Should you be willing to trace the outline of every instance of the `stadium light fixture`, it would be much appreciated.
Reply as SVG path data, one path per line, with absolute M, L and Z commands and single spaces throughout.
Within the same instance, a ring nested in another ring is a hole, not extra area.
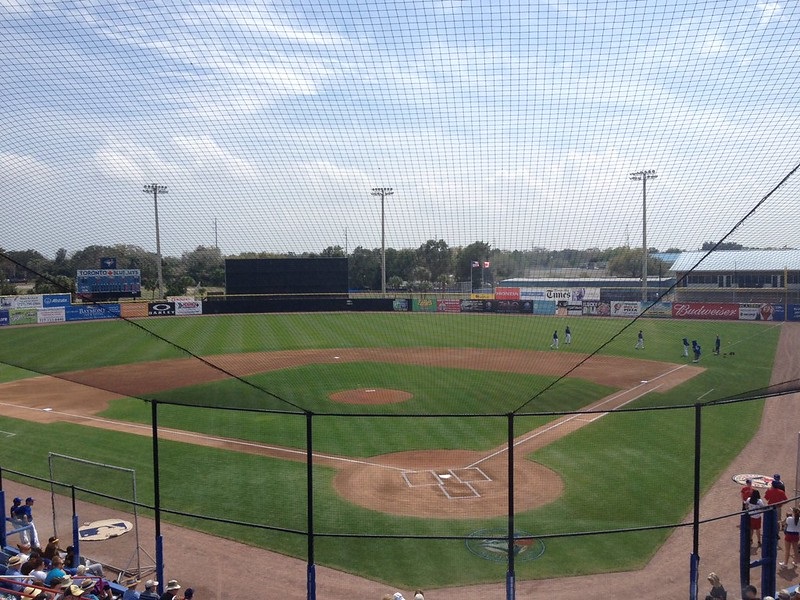
M 381 197 L 381 289 L 382 297 L 386 297 L 386 274 L 385 251 L 385 196 L 394 194 L 393 188 L 381 187 L 372 188 L 371 195 Z
M 152 195 L 154 200 L 155 220 L 156 247 L 157 259 L 158 299 L 164 299 L 164 294 L 161 247 L 160 246 L 160 235 L 158 209 L 158 195 L 168 193 L 167 186 L 154 183 L 152 184 L 146 184 L 143 189 L 143 192 L 149 195 Z
M 657 178 L 656 171 L 651 169 L 634 172 L 630 174 L 630 180 L 642 181 L 643 221 L 642 229 L 643 233 L 643 247 L 642 270 L 642 300 L 648 302 L 647 285 L 647 268 L 648 258 L 647 235 L 646 197 L 646 186 L 647 180 Z

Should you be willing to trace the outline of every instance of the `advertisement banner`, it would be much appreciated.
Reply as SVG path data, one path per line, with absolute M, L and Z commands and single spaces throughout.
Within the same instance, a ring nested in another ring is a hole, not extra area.
M 643 314 L 644 317 L 655 318 L 672 318 L 672 302 L 653 302 Z
M 514 287 L 504 288 L 500 287 L 495 289 L 495 299 L 499 301 L 500 300 L 504 300 L 515 301 L 520 300 L 520 288 Z
M 405 312 L 409 311 L 410 303 L 409 299 L 401 298 L 395 298 L 393 301 L 393 310 L 397 312 Z
M 6 326 L 10 325 L 10 320 L 9 311 L 7 310 L 0 310 L 0 326 Z
M 547 291 L 546 289 L 525 288 L 521 288 L 520 297 L 526 299 L 545 299 Z
M 460 313 L 461 311 L 461 304 L 459 300 L 444 299 L 446 300 L 438 300 L 437 305 L 437 312 Z
M 423 298 L 425 299 L 412 299 L 412 312 L 436 312 L 437 307 L 435 299 Z
M 620 302 L 610 302 L 611 310 L 611 316 L 632 318 L 638 316 L 641 311 L 641 304 L 637 301 L 625 302 L 620 301 Z
M 764 321 L 783 320 L 775 318 L 775 307 L 778 306 L 782 309 L 783 305 L 775 305 L 768 303 L 743 303 L 739 305 L 739 320 L 759 320 Z
M 584 301 L 599 301 L 601 288 L 572 288 L 571 293 L 570 304 L 580 304 Z
M 491 312 L 493 303 L 492 301 L 484 300 L 460 300 L 460 308 L 461 312 Z
M 69 306 L 71 303 L 71 294 L 67 293 L 61 294 L 47 294 L 43 295 L 43 308 L 62 307 Z
M 148 303 L 148 316 L 175 316 L 175 303 L 171 302 L 157 302 L 153 303 Z
M 7 309 L 34 309 L 43 308 L 43 295 L 23 295 L 21 296 L 4 296 L 0 297 L 0 308 Z
M 800 304 L 788 304 L 788 311 L 785 316 L 785 319 L 789 321 L 800 321 Z
M 38 310 L 34 308 L 28 308 L 24 309 L 9 309 L 9 319 L 10 325 L 18 325 L 35 324 L 38 322 L 37 315 Z
M 494 294 L 492 293 L 473 293 L 470 295 L 470 299 L 475 300 L 493 300 L 494 298 Z
M 496 313 L 522 313 L 533 314 L 533 301 L 529 300 L 519 301 L 521 300 L 496 300 L 494 304 Z
M 65 312 L 65 307 L 59 307 L 55 308 L 51 308 L 41 309 L 37 311 L 37 322 L 41 324 L 44 323 L 53 323 L 64 322 L 66 321 Z
M 739 305 L 730 303 L 710 303 L 692 302 L 686 303 L 674 302 L 672 306 L 672 317 L 683 319 L 705 319 L 728 320 L 739 320 Z
M 611 312 L 611 306 L 609 302 L 604 302 L 592 300 L 593 301 L 584 301 L 582 304 L 583 315 L 592 316 L 610 316 Z
M 147 303 L 141 302 L 125 302 L 120 304 L 121 310 L 121 316 L 125 318 L 135 318 L 146 317 L 148 308 Z
M 533 300 L 533 313 L 537 315 L 556 315 L 556 302 L 549 300 Z
M 547 289 L 545 292 L 545 298 L 549 300 L 558 301 L 570 301 L 572 298 L 572 290 L 568 288 L 555 288 L 551 289 Z
M 188 299 L 186 300 L 178 300 L 174 301 L 176 315 L 202 315 L 202 302 L 194 299 Z
M 120 318 L 120 304 L 102 304 L 100 305 L 77 305 L 69 306 L 64 308 L 66 321 L 94 320 Z

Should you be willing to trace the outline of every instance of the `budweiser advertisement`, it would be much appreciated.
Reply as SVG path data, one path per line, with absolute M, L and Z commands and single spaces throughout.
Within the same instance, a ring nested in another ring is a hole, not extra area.
M 725 320 L 739 320 L 739 304 L 727 303 L 704 303 L 692 302 L 686 303 L 674 302 L 672 305 L 672 317 L 683 319 L 702 319 Z

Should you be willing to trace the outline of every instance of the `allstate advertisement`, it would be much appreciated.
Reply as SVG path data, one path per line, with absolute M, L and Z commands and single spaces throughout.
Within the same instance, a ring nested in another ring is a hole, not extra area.
M 119 318 L 121 313 L 119 304 L 102 304 L 100 305 L 79 305 L 69 306 L 64 308 L 66 321 L 93 320 Z
M 47 294 L 43 295 L 42 308 L 62 307 L 69 306 L 71 303 L 71 294 L 67 293 L 61 294 Z

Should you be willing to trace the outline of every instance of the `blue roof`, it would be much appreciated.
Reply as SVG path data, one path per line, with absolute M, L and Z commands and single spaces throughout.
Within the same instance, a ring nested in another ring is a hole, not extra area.
M 791 249 L 783 250 L 737 250 L 715 251 L 708 255 L 693 271 L 698 272 L 743 271 L 782 271 L 786 269 L 794 271 L 800 270 L 800 250 Z M 706 252 L 682 252 L 672 266 L 672 270 L 678 272 L 686 272 L 690 270 L 702 259 Z

